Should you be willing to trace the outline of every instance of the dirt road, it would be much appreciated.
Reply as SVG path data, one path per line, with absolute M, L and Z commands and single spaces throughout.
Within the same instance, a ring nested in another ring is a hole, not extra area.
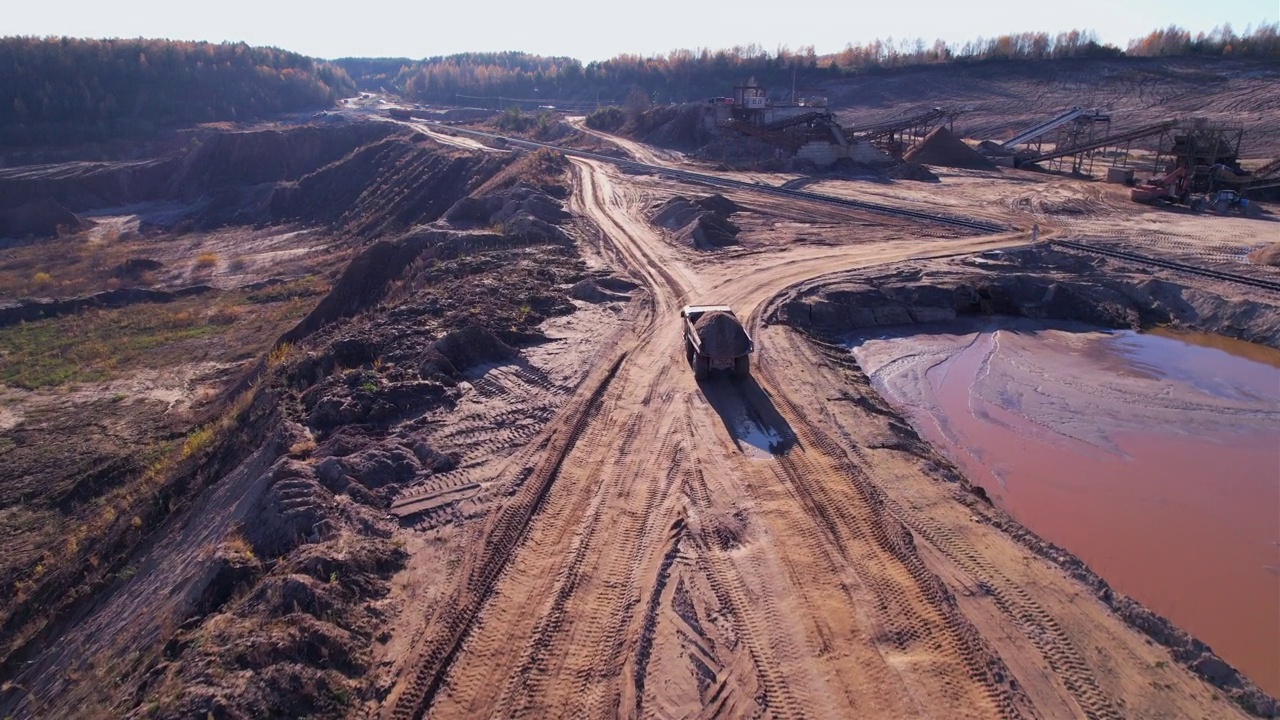
M 381 717 L 938 717 L 1233 717 L 1240 713 L 1117 618 L 1075 581 L 982 521 L 939 476 L 934 460 L 886 439 L 899 429 L 873 406 L 841 401 L 848 356 L 824 352 L 786 328 L 762 325 L 763 307 L 784 288 L 809 277 L 923 255 L 978 250 L 1026 242 L 1014 235 L 829 246 L 795 244 L 771 253 L 727 257 L 723 263 L 697 262 L 655 233 L 642 216 L 642 201 L 617 169 L 576 159 L 574 210 L 600 228 L 603 250 L 647 288 L 632 329 L 616 337 L 614 356 L 593 369 L 555 421 L 528 447 L 537 454 L 508 501 L 488 518 L 478 543 L 444 583 L 443 601 L 394 669 L 400 679 L 382 705 Z M 748 318 L 760 348 L 751 380 L 695 382 L 682 355 L 676 311 L 683 303 L 726 302 Z

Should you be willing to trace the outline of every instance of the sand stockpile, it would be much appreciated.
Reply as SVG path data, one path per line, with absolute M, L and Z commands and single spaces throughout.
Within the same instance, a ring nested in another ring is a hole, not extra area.
M 1280 243 L 1274 243 L 1258 249 L 1249 254 L 1248 258 L 1252 263 L 1276 267 L 1280 267 Z
M 740 229 L 729 220 L 728 216 L 737 211 L 738 205 L 718 194 L 695 200 L 681 196 L 677 196 L 660 205 L 652 218 L 653 223 L 673 232 L 676 239 L 691 246 L 704 249 L 736 244 Z
M 982 169 L 995 167 L 993 163 L 966 144 L 944 127 L 939 127 L 928 135 L 922 142 L 904 155 L 903 159 L 908 162 L 949 167 Z
M 701 316 L 694 325 L 703 353 L 713 357 L 736 357 L 748 353 L 751 348 L 751 341 L 739 322 L 733 315 L 719 311 L 710 311 Z

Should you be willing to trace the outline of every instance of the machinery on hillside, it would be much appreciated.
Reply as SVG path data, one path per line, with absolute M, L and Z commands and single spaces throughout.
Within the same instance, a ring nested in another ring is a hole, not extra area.
M 706 379 L 712 370 L 730 370 L 736 378 L 746 378 L 749 374 L 749 356 L 754 350 L 754 343 L 730 307 L 726 306 L 701 306 L 691 305 L 683 308 L 680 313 L 683 323 L 683 334 L 686 356 L 694 370 L 695 378 L 699 380 Z
M 1172 126 L 1162 135 L 1153 167 L 1164 169 L 1163 174 L 1133 186 L 1130 196 L 1133 201 L 1143 203 L 1165 203 L 1183 205 L 1198 213 L 1207 209 L 1223 214 L 1235 211 L 1249 216 L 1259 209 L 1244 196 L 1251 189 L 1260 189 L 1273 183 L 1271 176 L 1280 170 L 1280 160 L 1272 162 L 1253 172 L 1242 169 L 1238 160 L 1243 131 L 1238 127 L 1210 123 L 1200 120 Z
M 1223 189 L 1211 194 L 1193 199 L 1191 205 L 1193 210 L 1199 210 L 1206 206 L 1210 208 L 1215 212 L 1221 214 L 1226 214 L 1232 211 L 1236 211 L 1243 215 L 1252 216 L 1257 208 L 1250 203 L 1248 199 L 1235 190 Z
M 1187 204 L 1190 192 L 1187 186 L 1187 168 L 1179 166 L 1161 177 L 1152 179 L 1135 185 L 1130 192 L 1131 201 L 1147 204 L 1156 204 L 1162 202 Z

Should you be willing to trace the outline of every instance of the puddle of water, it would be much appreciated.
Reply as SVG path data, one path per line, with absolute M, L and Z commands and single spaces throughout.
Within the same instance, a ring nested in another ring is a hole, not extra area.
M 736 426 L 736 437 L 743 453 L 749 457 L 756 459 L 771 459 L 774 454 L 773 449 L 782 444 L 783 438 L 771 428 L 766 428 L 752 419 L 744 416 L 740 418 Z
M 1273 695 L 1280 688 L 1280 351 L 1210 336 L 1162 333 L 1102 332 L 1079 325 L 1049 325 L 1010 319 L 934 331 L 856 341 L 853 351 L 878 388 L 1004 509 L 1036 533 L 1074 552 L 1119 590 L 1131 595 L 1206 642 Z

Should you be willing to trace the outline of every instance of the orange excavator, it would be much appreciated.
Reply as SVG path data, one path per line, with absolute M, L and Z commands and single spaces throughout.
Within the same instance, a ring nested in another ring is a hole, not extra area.
M 1174 203 L 1183 202 L 1187 199 L 1189 192 L 1187 180 L 1188 175 L 1186 166 L 1179 166 L 1160 178 L 1154 178 L 1131 188 L 1131 200 L 1138 203 L 1153 204 L 1163 201 Z

